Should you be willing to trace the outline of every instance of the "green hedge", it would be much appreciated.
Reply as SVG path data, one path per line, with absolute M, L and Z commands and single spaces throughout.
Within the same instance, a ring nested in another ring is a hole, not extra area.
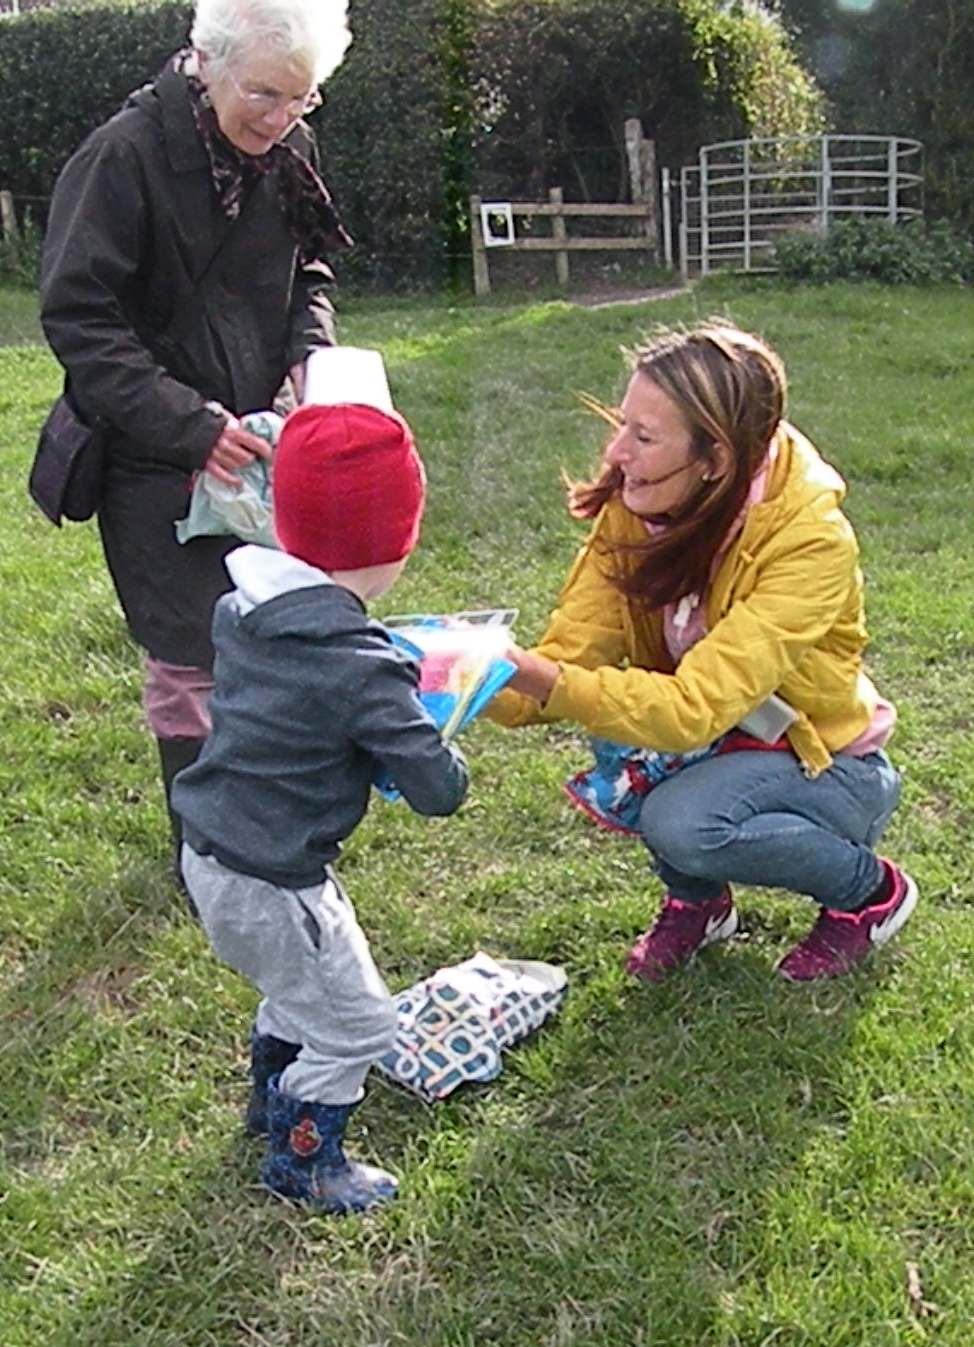
M 191 11 L 187 4 L 164 3 L 156 5 L 118 5 L 63 10 L 39 9 L 0 24 L 0 106 L 3 110 L 3 134 L 0 138 L 0 184 L 22 198 L 47 198 L 60 167 L 83 137 L 121 105 L 126 95 L 156 74 L 169 54 L 186 44 Z
M 450 241 L 448 103 L 442 51 L 449 46 L 448 5 L 442 0 L 350 0 L 349 15 L 354 38 L 345 61 L 328 83 L 326 104 L 315 120 L 326 178 L 358 247 L 341 259 L 342 275 L 386 290 L 442 281 L 448 272 Z
M 748 8 L 709 0 L 349 0 L 354 40 L 345 61 L 329 83 L 327 104 L 314 118 L 328 180 L 358 248 L 340 260 L 342 279 L 386 289 L 467 279 L 467 197 L 473 192 L 507 199 L 545 195 L 549 186 L 561 185 L 568 200 L 624 200 L 628 184 L 621 136 L 625 117 L 638 116 L 658 147 L 659 162 L 676 167 L 693 159 L 699 144 L 716 138 L 821 129 L 820 99 L 774 19 Z M 149 4 L 35 11 L 4 22 L 0 58 L 0 101 L 6 125 L 0 152 L 0 183 L 41 215 L 55 176 L 74 146 L 187 39 L 190 7 L 162 0 Z

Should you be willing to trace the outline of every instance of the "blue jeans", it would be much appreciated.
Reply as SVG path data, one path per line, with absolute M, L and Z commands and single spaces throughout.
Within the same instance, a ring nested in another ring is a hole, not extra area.
M 830 768 L 812 780 L 806 777 L 793 753 L 784 751 L 741 751 L 722 754 L 688 766 L 649 792 L 639 822 L 658 874 L 673 897 L 695 904 L 717 898 L 727 883 L 783 888 L 809 896 L 826 908 L 850 911 L 860 906 L 881 883 L 883 871 L 873 849 L 900 798 L 900 776 L 883 751 L 860 757 L 837 754 Z

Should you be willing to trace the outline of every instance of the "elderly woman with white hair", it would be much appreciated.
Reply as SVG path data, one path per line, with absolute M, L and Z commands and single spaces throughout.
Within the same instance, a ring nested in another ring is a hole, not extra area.
M 156 79 L 131 95 L 121 110 L 84 140 L 61 172 L 52 199 L 42 267 L 41 318 L 48 341 L 65 370 L 66 389 L 83 419 L 107 426 L 107 470 L 97 517 L 105 556 L 132 638 L 145 651 L 144 711 L 159 744 L 166 797 L 176 772 L 193 761 L 209 728 L 207 698 L 212 682 L 211 614 L 216 598 L 230 586 L 222 559 L 237 539 L 199 536 L 179 545 L 173 523 L 186 514 L 193 475 L 201 470 L 228 484 L 242 466 L 270 447 L 240 424 L 245 413 L 270 407 L 289 377 L 299 398 L 302 364 L 311 350 L 335 342 L 327 255 L 351 245 L 318 172 L 314 138 L 302 117 L 321 102 L 317 87 L 340 64 L 349 41 L 344 0 L 198 0 L 187 49 L 175 54 Z

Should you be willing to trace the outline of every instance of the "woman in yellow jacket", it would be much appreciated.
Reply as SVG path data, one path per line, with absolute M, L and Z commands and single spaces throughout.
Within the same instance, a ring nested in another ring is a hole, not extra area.
M 489 710 L 504 725 L 571 718 L 606 741 L 690 758 L 647 792 L 637 821 L 666 889 L 660 917 L 634 945 L 626 965 L 635 976 L 652 982 L 705 946 L 731 937 L 739 925 L 729 883 L 782 888 L 810 896 L 821 906 L 815 927 L 777 966 L 784 978 L 801 982 L 840 975 L 901 928 L 917 902 L 915 882 L 873 849 L 899 799 L 900 782 L 884 751 L 896 712 L 877 692 L 862 666 L 866 636 L 857 543 L 841 507 L 844 481 L 784 418 L 785 376 L 779 357 L 758 338 L 725 324 L 713 323 L 664 336 L 637 352 L 633 372 L 597 480 L 571 488 L 571 510 L 594 521 L 538 646 L 510 651 L 518 672 Z

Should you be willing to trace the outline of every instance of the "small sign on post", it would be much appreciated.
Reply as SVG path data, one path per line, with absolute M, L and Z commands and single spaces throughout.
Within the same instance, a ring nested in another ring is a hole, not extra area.
M 512 246 L 515 240 L 513 216 L 511 202 L 482 202 L 480 206 L 481 224 L 485 247 Z

